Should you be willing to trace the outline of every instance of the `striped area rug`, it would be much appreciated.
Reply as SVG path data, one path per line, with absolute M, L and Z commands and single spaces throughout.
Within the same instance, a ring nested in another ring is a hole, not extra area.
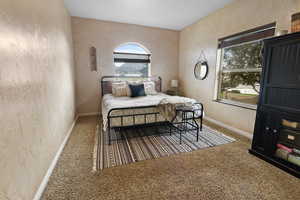
M 182 135 L 182 144 L 179 143 L 179 133 L 173 132 L 171 136 L 168 132 L 167 127 L 160 126 L 158 132 L 162 134 L 155 134 L 158 130 L 152 127 L 144 128 L 139 128 L 124 130 L 122 132 L 118 131 L 111 131 L 112 141 L 111 145 L 108 145 L 108 134 L 102 130 L 98 126 L 96 130 L 95 138 L 93 171 L 103 170 L 102 169 L 136 162 L 144 160 L 153 159 L 157 158 L 185 152 L 189 152 L 201 149 L 234 142 L 234 139 L 212 129 L 206 126 L 203 126 L 203 130 L 199 134 L 199 142 L 196 141 L 196 132 L 191 131 Z

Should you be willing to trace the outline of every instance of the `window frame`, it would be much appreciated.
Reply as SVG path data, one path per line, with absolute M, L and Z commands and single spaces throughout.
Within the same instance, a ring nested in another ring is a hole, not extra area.
M 222 61 L 225 49 L 228 48 L 239 46 L 243 45 L 262 41 L 266 39 L 274 36 L 276 27 L 276 22 L 265 25 L 246 31 L 239 33 L 226 37 L 219 39 L 218 43 L 217 54 L 216 68 L 215 81 L 215 86 L 214 90 L 213 101 L 229 105 L 235 106 L 252 110 L 257 110 L 257 105 L 249 104 L 237 101 L 226 99 L 219 98 L 219 92 L 221 88 L 222 82 L 222 72 L 227 71 L 227 72 L 240 71 L 245 71 L 245 69 L 238 70 L 222 70 Z M 256 72 L 262 72 L 262 68 L 250 69 L 249 71 Z M 226 40 L 229 44 L 229 45 L 226 45 Z M 225 45 L 221 43 L 224 41 Z M 230 40 L 232 44 L 230 44 Z

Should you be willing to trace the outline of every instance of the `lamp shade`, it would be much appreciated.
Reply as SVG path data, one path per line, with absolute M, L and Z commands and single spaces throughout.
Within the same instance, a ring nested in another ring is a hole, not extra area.
M 174 88 L 178 87 L 178 80 L 171 80 L 171 87 L 176 87 Z

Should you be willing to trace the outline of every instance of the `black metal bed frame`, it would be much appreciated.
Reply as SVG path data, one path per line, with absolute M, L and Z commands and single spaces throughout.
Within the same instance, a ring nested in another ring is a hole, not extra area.
M 199 137 L 199 127 L 202 132 L 203 110 L 203 103 L 196 103 L 201 105 L 201 116 L 195 119 L 194 112 L 192 118 L 187 118 L 187 113 L 192 111 L 185 111 L 179 110 L 175 112 L 177 117 L 177 112 L 182 112 L 182 116 L 183 122 L 173 123 L 166 121 L 158 121 L 159 112 L 153 112 L 137 114 L 121 115 L 111 115 L 112 112 L 118 110 L 146 109 L 147 108 L 156 108 L 157 105 L 130 107 L 114 108 L 109 111 L 107 117 L 108 122 L 107 126 L 109 141 L 109 146 L 111 143 L 111 128 L 119 129 L 123 128 L 138 127 L 136 126 L 142 127 L 151 126 L 159 124 L 165 124 L 169 125 L 170 129 L 170 134 L 172 134 L 171 129 L 172 127 L 179 131 L 180 135 L 180 145 L 182 140 L 181 135 L 182 137 L 182 132 L 185 132 L 189 130 L 197 130 L 197 142 Z M 102 98 L 106 94 L 111 93 L 111 89 L 109 84 L 105 85 L 106 82 L 113 82 L 105 79 L 112 79 L 113 81 L 125 79 L 135 79 L 139 80 L 144 79 L 151 79 L 155 78 L 158 80 L 154 83 L 156 84 L 156 88 L 160 93 L 162 90 L 162 81 L 161 77 L 157 77 L 149 76 L 145 77 L 127 76 L 103 76 L 101 79 L 101 92 Z M 111 120 L 114 118 L 121 118 L 121 126 L 117 126 L 111 127 Z M 123 121 L 124 117 L 132 117 L 133 124 L 131 125 L 124 126 Z M 147 123 L 147 116 L 155 114 L 155 122 Z M 136 116 L 144 116 L 144 123 L 136 124 Z M 200 126 L 197 124 L 196 119 L 200 119 Z M 188 125 L 192 126 L 194 129 L 187 129 Z M 184 126 L 175 126 L 180 124 Z M 172 119 L 175 120 L 176 117 Z M 196 111 L 198 110 L 193 110 Z M 191 122 L 188 121 L 193 121 Z

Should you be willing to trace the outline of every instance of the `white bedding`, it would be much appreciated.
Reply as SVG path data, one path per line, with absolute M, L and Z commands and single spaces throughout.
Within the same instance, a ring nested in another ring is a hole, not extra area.
M 173 96 L 167 95 L 163 93 L 159 93 L 156 95 L 150 95 L 142 97 L 134 97 L 136 98 L 128 97 L 116 97 L 111 94 L 107 94 L 103 96 L 102 103 L 103 128 L 105 131 L 107 126 L 107 118 L 108 114 L 111 109 L 120 108 L 132 107 L 132 109 L 120 110 L 115 110 L 111 112 L 110 116 L 126 115 L 139 114 L 153 112 L 159 112 L 157 107 L 141 109 L 134 109 L 134 107 L 147 106 L 157 106 L 161 101 L 161 100 L 166 98 L 170 99 L 174 99 L 176 101 L 197 102 L 193 99 L 183 97 Z M 145 119 L 144 116 L 140 116 L 136 117 L 134 124 L 132 117 L 123 117 L 123 125 L 121 122 L 121 118 L 111 118 L 111 127 L 121 126 L 121 125 L 125 126 L 137 124 L 141 124 L 145 123 Z M 151 123 L 156 121 L 160 122 L 162 121 L 166 121 L 164 117 L 159 114 L 155 120 L 155 115 L 151 115 L 147 116 L 146 122 Z

